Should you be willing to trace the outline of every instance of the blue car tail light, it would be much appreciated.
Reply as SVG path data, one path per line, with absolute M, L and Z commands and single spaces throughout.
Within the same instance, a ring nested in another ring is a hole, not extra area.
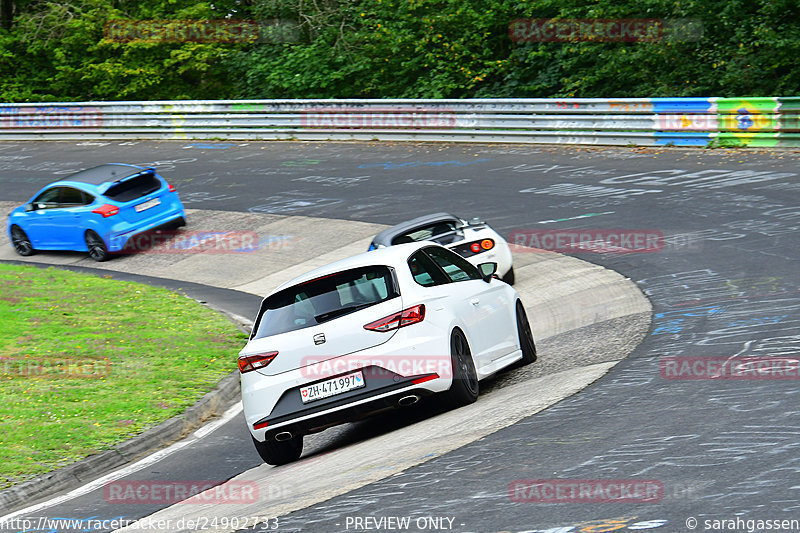
M 91 211 L 94 213 L 101 214 L 105 218 L 110 217 L 119 213 L 119 208 L 116 206 L 108 204 L 105 204 Z

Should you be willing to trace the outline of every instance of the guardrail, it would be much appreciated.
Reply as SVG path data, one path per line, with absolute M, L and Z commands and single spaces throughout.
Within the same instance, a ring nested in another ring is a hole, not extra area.
M 661 146 L 722 146 L 799 147 L 800 140 L 800 97 L 760 97 L 752 98 L 531 99 L 351 100 L 347 99 L 293 100 L 100 102 L 0 104 L 0 140 L 152 139 L 299 140 L 352 140 L 445 141 Z

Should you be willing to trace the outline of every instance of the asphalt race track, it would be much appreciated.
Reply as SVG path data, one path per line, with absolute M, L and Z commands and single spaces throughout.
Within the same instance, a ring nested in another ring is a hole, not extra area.
M 585 233 L 664 235 L 657 248 L 629 254 L 610 249 L 569 253 L 620 272 L 635 281 L 651 300 L 655 312 L 652 330 L 638 348 L 597 383 L 555 406 L 472 443 L 396 475 L 253 528 L 265 530 L 328 532 L 340 531 L 587 532 L 655 529 L 659 531 L 751 531 L 800 530 L 777 520 L 800 520 L 800 475 L 797 370 L 740 373 L 736 380 L 694 368 L 680 379 L 669 373 L 669 358 L 771 358 L 778 365 L 800 355 L 800 255 L 796 233 L 800 226 L 800 180 L 796 171 L 800 154 L 789 151 L 749 151 L 359 143 L 238 143 L 188 142 L 42 143 L 0 143 L 0 200 L 24 202 L 41 186 L 63 174 L 109 161 L 154 165 L 179 191 L 186 207 L 283 215 L 289 214 L 390 224 L 437 210 L 482 217 L 503 235 L 543 238 L 541 231 L 581 230 Z M 635 479 L 657 488 L 657 498 L 578 501 L 560 495 L 547 504 L 536 500 L 530 480 L 559 480 L 573 483 Z M 214 446 L 198 455 L 174 454 L 189 473 L 201 463 L 206 480 L 258 465 L 256 452 L 231 453 L 231 444 L 246 439 L 246 429 L 228 424 L 212 436 Z M 95 509 L 76 499 L 57 511 L 88 518 Z M 292 491 L 314 491 L 314 478 L 297 479 Z

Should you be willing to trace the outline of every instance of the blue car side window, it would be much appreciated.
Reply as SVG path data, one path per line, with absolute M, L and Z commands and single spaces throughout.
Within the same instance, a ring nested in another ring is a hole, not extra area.
M 81 190 L 70 187 L 62 187 L 59 196 L 58 202 L 60 207 L 72 207 L 84 205 L 84 196 Z
M 61 187 L 54 187 L 44 191 L 32 201 L 36 209 L 49 209 L 58 207 L 60 191 Z

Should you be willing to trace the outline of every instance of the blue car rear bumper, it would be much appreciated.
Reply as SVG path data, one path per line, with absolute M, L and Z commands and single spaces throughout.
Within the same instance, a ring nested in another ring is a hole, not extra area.
M 121 222 L 114 225 L 109 233 L 103 236 L 109 252 L 118 252 L 123 249 L 131 238 L 138 234 L 169 225 L 182 218 L 185 220 L 185 211 L 179 203 L 166 213 L 162 213 L 156 220 L 150 220 L 137 224 L 133 224 L 126 222 Z

